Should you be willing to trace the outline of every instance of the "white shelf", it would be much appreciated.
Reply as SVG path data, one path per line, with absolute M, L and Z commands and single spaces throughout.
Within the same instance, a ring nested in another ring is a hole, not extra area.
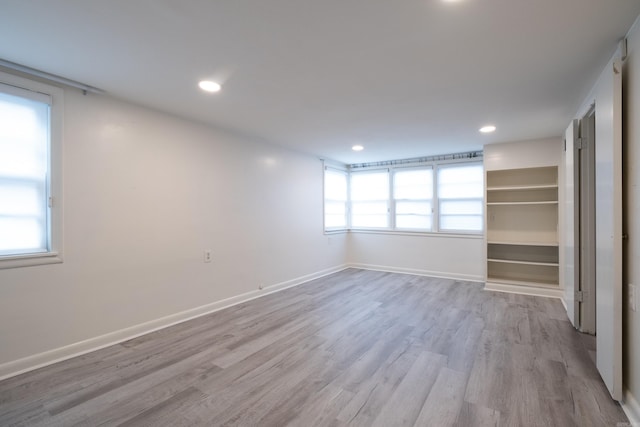
M 535 185 L 513 186 L 487 187 L 487 191 L 491 192 L 492 191 L 519 191 L 536 190 L 555 189 L 559 188 L 557 184 L 552 184 L 548 185 Z
M 563 289 L 557 286 L 549 286 L 529 283 L 525 282 L 517 284 L 512 284 L 512 282 L 493 282 L 487 281 L 485 284 L 485 290 L 491 291 L 511 293 L 544 297 L 561 298 L 563 297 L 564 293 Z
M 559 287 L 558 283 L 551 281 L 546 282 L 541 280 L 531 281 L 515 280 L 509 277 L 496 277 L 488 276 L 487 281 L 496 283 L 516 285 L 525 286 L 537 287 L 541 287 L 555 289 Z
M 560 243 L 556 242 L 543 242 L 521 241 L 506 241 L 488 240 L 487 244 L 500 245 L 504 245 L 527 246 L 533 246 L 554 247 L 558 247 Z
M 513 260 L 501 259 L 491 259 L 491 258 L 486 261 L 491 262 L 499 263 L 514 264 L 526 265 L 543 266 L 558 267 L 559 263 L 536 262 L 530 261 Z
M 497 206 L 504 205 L 502 206 L 515 205 L 557 205 L 559 201 L 555 200 L 557 201 L 529 201 L 507 202 L 488 202 L 487 205 L 490 206 Z

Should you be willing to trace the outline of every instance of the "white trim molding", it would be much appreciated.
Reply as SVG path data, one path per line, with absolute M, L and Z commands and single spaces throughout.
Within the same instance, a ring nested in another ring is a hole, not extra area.
M 506 284 L 486 282 L 485 286 L 485 290 L 492 291 L 510 293 L 534 296 L 562 299 L 564 295 L 564 289 L 558 289 L 538 287 Z
M 0 380 L 8 378 L 81 355 L 113 345 L 165 328 L 233 306 L 270 294 L 308 282 L 346 269 L 348 265 L 340 265 L 276 284 L 266 286 L 259 290 L 252 291 L 181 312 L 95 337 L 41 353 L 12 361 L 0 364 Z
M 456 273 L 407 268 L 387 266 L 359 263 L 349 263 L 347 267 L 369 270 L 397 273 L 410 274 L 415 275 L 464 281 L 479 282 L 484 282 L 483 276 Z

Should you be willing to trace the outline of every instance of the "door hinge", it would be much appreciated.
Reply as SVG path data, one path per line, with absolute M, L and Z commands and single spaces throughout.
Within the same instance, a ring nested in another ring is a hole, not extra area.
M 577 138 L 575 141 L 574 148 L 579 150 L 588 148 L 587 147 L 587 145 L 588 141 L 587 138 Z
M 54 202 L 53 197 L 48 197 L 48 207 L 51 208 L 53 207 Z
M 584 295 L 583 291 L 575 291 L 575 301 L 578 302 L 583 302 L 584 300 Z

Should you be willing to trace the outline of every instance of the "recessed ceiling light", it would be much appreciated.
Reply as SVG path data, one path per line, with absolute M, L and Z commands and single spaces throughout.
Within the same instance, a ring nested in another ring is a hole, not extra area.
M 352 150 L 355 151 L 361 151 L 365 148 L 361 145 L 354 145 L 353 147 L 352 145 Z
M 479 129 L 480 132 L 485 133 L 490 133 L 495 131 L 496 130 L 496 126 L 492 125 L 488 125 Z
M 204 80 L 199 82 L 199 87 L 203 90 L 209 92 L 217 92 L 221 89 L 221 85 L 215 82 L 211 81 Z

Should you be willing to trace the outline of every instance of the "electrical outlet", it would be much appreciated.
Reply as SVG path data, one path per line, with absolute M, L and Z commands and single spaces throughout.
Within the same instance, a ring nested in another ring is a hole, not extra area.
M 205 250 L 204 253 L 204 262 L 206 263 L 210 263 L 212 260 L 212 251 L 210 250 Z
M 629 284 L 628 287 L 628 298 L 629 306 L 630 310 L 635 312 L 637 309 L 637 303 L 636 288 L 633 284 Z

